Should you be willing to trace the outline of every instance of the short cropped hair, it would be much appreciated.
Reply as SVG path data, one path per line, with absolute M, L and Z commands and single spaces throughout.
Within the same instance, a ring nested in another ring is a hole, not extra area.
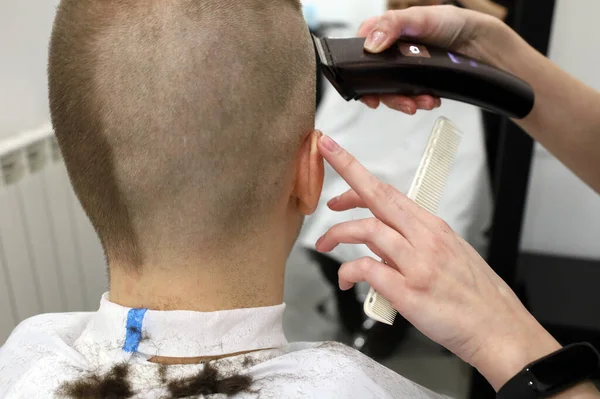
M 152 259 L 155 248 L 223 247 L 249 234 L 260 233 L 289 180 L 301 138 L 314 128 L 316 85 L 314 48 L 297 0 L 62 0 L 58 8 L 50 45 L 49 66 L 49 94 L 52 122 L 74 190 L 100 238 L 108 260 L 136 266 Z

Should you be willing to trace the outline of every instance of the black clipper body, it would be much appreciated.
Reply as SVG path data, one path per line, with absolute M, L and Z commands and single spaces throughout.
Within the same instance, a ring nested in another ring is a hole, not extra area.
M 498 114 L 519 119 L 526 117 L 534 106 L 535 96 L 531 86 L 513 75 L 475 60 L 469 57 L 431 46 L 400 41 L 383 53 L 373 54 L 364 50 L 365 38 L 347 38 L 341 39 L 313 37 L 322 72 L 346 101 L 356 100 L 365 95 L 382 95 L 391 94 L 411 96 L 425 94 L 455 100 L 474 105 Z

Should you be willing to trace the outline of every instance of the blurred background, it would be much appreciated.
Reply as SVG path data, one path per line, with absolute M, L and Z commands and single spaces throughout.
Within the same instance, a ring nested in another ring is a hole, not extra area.
M 540 146 L 534 144 L 510 121 L 449 100 L 433 113 L 420 112 L 411 117 L 382 109 L 374 111 L 357 104 L 344 102 L 326 81 L 320 80 L 317 127 L 336 138 L 381 178 L 407 192 L 434 120 L 441 115 L 450 118 L 466 135 L 440 209 L 440 215 L 483 254 L 495 270 L 510 284 L 536 317 L 563 342 L 587 340 L 600 346 L 600 318 L 596 315 L 600 302 L 597 286 L 600 281 L 600 198 Z M 96 310 L 102 293 L 108 289 L 105 264 L 100 244 L 71 189 L 49 123 L 46 81 L 47 47 L 57 0 L 0 0 L 0 346 L 19 322 L 38 313 Z M 351 298 L 341 297 L 326 275 L 328 262 L 336 263 L 362 256 L 366 248 L 343 246 L 326 261 L 313 257 L 310 251 L 314 236 L 337 221 L 324 207 L 309 220 L 289 261 L 286 283 L 287 314 L 284 323 L 289 340 L 340 340 L 362 351 L 400 373 L 428 387 L 458 399 L 494 397 L 483 380 L 466 365 L 416 332 L 400 318 L 395 327 L 387 329 L 365 323 L 356 307 L 365 291 L 363 286 Z M 494 13 L 516 29 L 527 41 L 573 75 L 600 90 L 600 30 L 595 17 L 600 14 L 600 3 L 596 0 L 464 0 L 455 4 Z M 388 0 L 304 0 L 305 16 L 313 33 L 331 36 L 353 36 L 362 20 L 388 9 L 444 1 Z M 346 187 L 328 170 L 323 201 L 343 191 Z M 365 217 L 359 211 L 343 216 L 347 219 Z

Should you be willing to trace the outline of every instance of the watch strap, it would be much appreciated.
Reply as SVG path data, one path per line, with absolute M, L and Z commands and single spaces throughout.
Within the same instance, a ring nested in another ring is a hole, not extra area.
M 503 386 L 497 394 L 497 399 L 537 399 L 550 397 L 588 379 L 600 370 L 600 353 L 590 344 L 585 342 L 572 344 L 529 364 Z
M 528 369 L 524 369 L 518 374 L 506 383 L 500 390 L 497 395 L 497 399 L 538 399 L 538 395 L 533 387 L 533 382 L 529 374 Z

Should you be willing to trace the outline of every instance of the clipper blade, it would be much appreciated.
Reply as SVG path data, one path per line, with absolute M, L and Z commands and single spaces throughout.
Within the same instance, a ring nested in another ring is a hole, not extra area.
M 313 42 L 315 46 L 316 52 L 318 58 L 317 62 L 319 62 L 324 66 L 331 66 L 331 60 L 328 56 L 322 40 L 318 38 L 314 35 L 312 35 Z

